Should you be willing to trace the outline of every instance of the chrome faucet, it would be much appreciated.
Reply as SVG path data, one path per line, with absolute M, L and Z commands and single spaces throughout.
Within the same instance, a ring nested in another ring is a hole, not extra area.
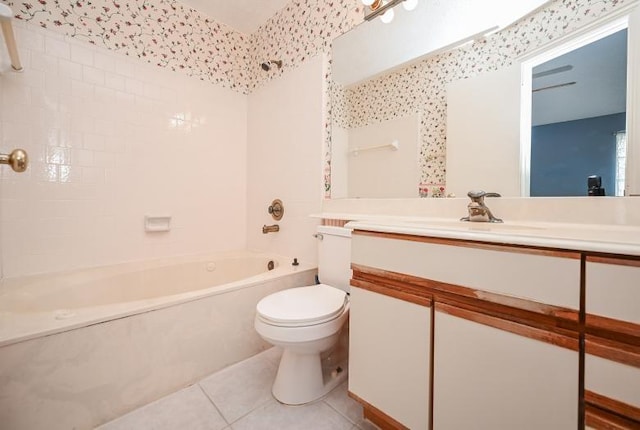
M 501 195 L 497 193 L 487 193 L 484 191 L 472 190 L 467 194 L 471 201 L 468 205 L 469 216 L 461 218 L 461 221 L 480 222 L 485 222 L 502 223 L 504 220 L 494 217 L 490 209 L 485 205 L 484 200 L 485 197 L 501 197 Z
M 275 225 L 266 226 L 268 225 L 263 225 L 262 232 L 264 234 L 275 232 L 278 232 L 279 230 L 279 225 L 277 224 L 273 224 Z

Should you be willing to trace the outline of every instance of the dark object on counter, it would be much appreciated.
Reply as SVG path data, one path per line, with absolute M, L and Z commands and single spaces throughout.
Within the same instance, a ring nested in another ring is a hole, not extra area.
M 588 188 L 588 196 L 605 196 L 605 190 L 602 186 L 601 176 L 593 175 L 588 177 L 588 182 L 587 180 Z

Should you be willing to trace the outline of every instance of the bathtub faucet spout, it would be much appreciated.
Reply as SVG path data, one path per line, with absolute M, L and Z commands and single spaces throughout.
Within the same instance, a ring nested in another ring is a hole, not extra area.
M 277 224 L 273 224 L 275 225 L 266 226 L 268 225 L 263 225 L 262 232 L 264 234 L 266 234 L 279 231 L 279 225 Z

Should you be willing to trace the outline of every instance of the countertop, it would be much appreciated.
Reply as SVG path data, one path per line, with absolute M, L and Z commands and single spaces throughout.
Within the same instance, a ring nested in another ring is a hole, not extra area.
M 351 229 L 432 237 L 540 247 L 548 248 L 640 256 L 640 227 L 592 224 L 577 224 L 526 222 L 521 221 L 498 223 L 470 222 L 440 218 L 396 217 L 374 217 L 370 216 L 365 219 L 350 222 L 345 226 Z

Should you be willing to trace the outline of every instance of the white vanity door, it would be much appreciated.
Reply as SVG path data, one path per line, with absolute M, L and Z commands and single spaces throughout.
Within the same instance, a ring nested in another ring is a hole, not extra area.
M 410 429 L 415 430 L 427 429 L 429 417 L 429 387 L 431 315 L 431 308 L 408 302 L 352 286 L 351 291 L 350 329 L 349 391 Z
M 507 429 L 530 430 L 556 430 L 576 429 L 578 425 L 579 383 L 578 352 L 469 320 L 467 316 L 476 318 L 479 314 L 468 311 L 457 312 L 436 303 L 434 329 L 434 430 L 486 430 Z M 448 313 L 459 315 L 468 315 L 463 318 Z

